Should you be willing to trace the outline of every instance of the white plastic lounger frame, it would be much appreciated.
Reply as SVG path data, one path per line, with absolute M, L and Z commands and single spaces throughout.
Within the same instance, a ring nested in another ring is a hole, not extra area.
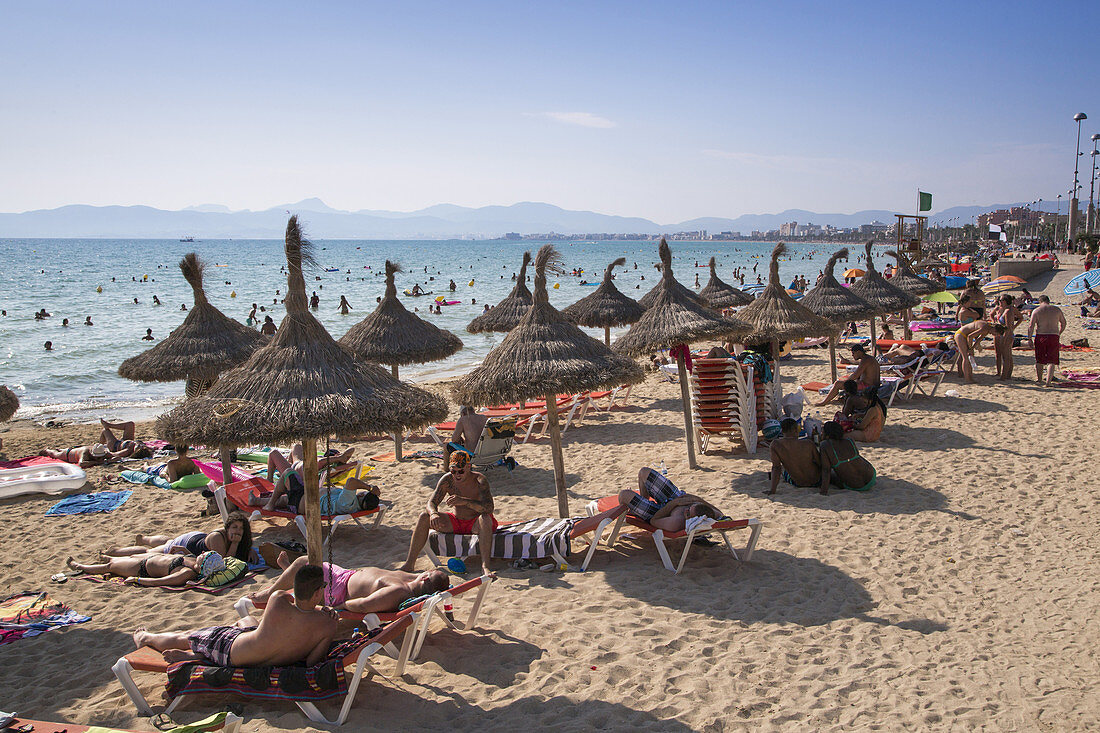
M 753 368 L 742 364 L 731 358 L 727 368 L 708 371 L 704 378 L 698 369 L 688 378 L 691 384 L 690 401 L 697 448 L 702 453 L 706 453 L 711 435 L 730 435 L 735 432 L 739 434 L 747 453 L 756 453 L 759 435 L 756 420 L 756 400 Z M 700 410 L 709 402 L 728 403 L 727 412 L 736 424 L 728 429 L 712 430 L 704 426 Z M 700 391 L 700 377 L 712 382 L 720 380 L 728 395 L 713 396 L 702 395 Z
M 373 640 L 360 650 L 352 677 L 349 681 L 347 693 L 338 716 L 335 720 L 329 720 L 321 712 L 314 702 L 293 701 L 311 721 L 338 726 L 345 722 L 350 712 L 359 685 L 365 674 L 369 676 L 376 673 L 383 676 L 371 662 L 372 657 L 387 645 Z M 132 675 L 134 669 L 124 655 L 110 668 L 141 715 L 152 716 L 154 711 L 134 681 Z M 409 614 L 413 618 L 405 630 L 393 674 L 400 677 L 408 660 L 416 633 L 417 623 L 417 614 Z M 180 695 L 172 700 L 162 713 L 169 715 L 186 696 Z

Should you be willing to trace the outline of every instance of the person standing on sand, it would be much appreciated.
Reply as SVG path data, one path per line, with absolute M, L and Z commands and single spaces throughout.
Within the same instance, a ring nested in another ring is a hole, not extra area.
M 1051 304 L 1048 296 L 1042 294 L 1039 298 L 1039 305 L 1032 313 L 1028 328 L 1028 335 L 1033 338 L 1035 350 L 1037 381 L 1043 381 L 1043 364 L 1048 366 L 1045 385 L 1049 386 L 1053 378 L 1054 368 L 1059 364 L 1060 346 L 1060 336 L 1066 327 L 1066 319 L 1060 308 Z
M 985 336 L 993 333 L 996 340 L 1005 334 L 1005 326 L 1001 324 L 995 324 L 982 320 L 977 320 L 961 327 L 954 334 L 953 338 L 959 353 L 958 360 L 960 374 L 967 383 L 975 383 L 973 375 L 972 352 L 975 345 Z
M 998 300 L 992 313 L 994 321 L 1005 326 L 1005 333 L 995 338 L 996 368 L 997 379 L 1006 380 L 1011 378 L 1014 365 L 1012 350 L 1016 328 L 1023 319 L 1023 315 L 1015 305 L 1013 297 L 1004 293 Z

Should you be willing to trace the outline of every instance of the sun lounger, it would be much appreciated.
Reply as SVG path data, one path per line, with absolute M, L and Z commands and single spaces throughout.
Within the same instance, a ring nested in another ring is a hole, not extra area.
M 634 528 L 649 533 L 653 539 L 662 563 L 666 569 L 677 574 L 682 570 L 693 544 L 695 538 L 715 532 L 720 533 L 726 546 L 737 561 L 746 562 L 751 561 L 763 523 L 760 519 L 723 520 L 714 521 L 708 526 L 677 532 L 666 532 L 640 519 L 624 512 L 618 518 L 607 540 L 607 546 L 612 547 L 617 540 L 624 522 L 629 524 Z M 598 516 L 620 505 L 617 495 L 602 498 L 589 503 L 586 509 L 590 516 Z M 747 545 L 738 553 L 729 540 L 727 532 L 746 528 L 751 530 Z M 678 563 L 674 565 L 664 541 L 683 539 L 685 543 Z
M 273 491 L 273 485 L 265 479 L 258 477 L 248 479 L 214 489 L 214 496 L 223 520 L 226 521 L 230 510 L 228 504 L 232 504 L 250 516 L 250 521 L 262 518 L 269 520 L 276 518 L 291 519 L 299 529 L 303 537 L 307 535 L 305 517 L 288 511 L 278 510 L 269 510 L 249 505 L 248 500 L 251 493 L 262 495 Z M 330 515 L 322 515 L 322 520 L 330 522 L 330 531 L 323 541 L 326 546 L 339 524 L 350 519 L 365 530 L 378 527 L 384 516 L 394 503 L 382 500 L 375 509 L 348 514 Z M 371 516 L 375 518 L 368 528 L 361 520 Z
M 597 410 L 609 411 L 617 405 L 625 408 L 631 394 L 632 385 L 627 384 L 615 388 L 611 390 L 596 391 L 589 393 L 589 398 L 591 402 L 591 407 Z M 607 399 L 606 407 L 601 407 L 599 402 Z
M 315 684 L 307 684 L 300 693 L 289 693 L 276 687 L 257 688 L 244 681 L 245 669 L 231 668 L 233 675 L 230 683 L 217 688 L 204 684 L 201 673 L 185 669 L 195 663 L 168 664 L 160 652 L 148 647 L 143 647 L 118 659 L 111 669 L 141 715 L 153 715 L 152 708 L 132 677 L 134 670 L 170 675 L 166 692 L 170 701 L 164 713 L 170 713 L 187 694 L 215 694 L 233 691 L 250 697 L 289 700 L 295 703 L 311 721 L 332 725 L 342 725 L 346 720 L 360 682 L 365 672 L 369 675 L 377 671 L 369 660 L 386 645 L 402 639 L 394 673 L 395 677 L 403 674 L 415 634 L 416 614 L 410 614 L 388 625 L 372 636 L 364 635 L 350 641 L 336 644 L 326 661 L 306 672 L 306 677 L 316 679 L 313 671 L 328 664 L 336 673 L 336 686 L 321 689 Z M 339 716 L 333 720 L 326 719 L 315 704 L 319 700 L 341 697 L 345 698 Z M 269 672 L 268 679 L 277 678 L 280 668 L 258 668 Z M 350 682 L 344 669 L 354 667 Z
M 599 515 L 580 518 L 541 518 L 500 526 L 494 534 L 491 557 L 503 559 L 533 559 L 552 558 L 558 565 L 567 564 L 571 552 L 571 541 L 592 533 L 588 548 L 580 567 L 582 571 L 587 568 L 607 527 L 625 513 L 625 507 L 609 507 L 607 511 Z M 463 535 L 439 533 L 431 530 L 423 551 L 437 568 L 443 565 L 439 556 L 464 558 L 479 555 L 478 539 L 477 535 Z
M 691 412 L 697 447 L 702 454 L 706 452 L 710 437 L 716 435 L 739 436 L 747 453 L 755 453 L 758 441 L 757 412 L 757 395 L 753 377 L 754 371 L 752 367 L 744 365 L 732 358 L 702 358 L 695 360 L 690 378 Z
M 425 640 L 431 634 L 430 627 L 433 615 L 437 615 L 448 627 L 458 631 L 470 631 L 475 624 L 489 587 L 497 577 L 491 574 L 485 574 L 466 581 L 445 591 L 438 592 L 415 604 L 396 612 L 358 613 L 342 609 L 338 611 L 341 619 L 363 623 L 366 628 L 372 630 L 414 613 L 418 618 L 415 629 L 415 638 L 408 659 L 413 661 L 417 658 Z M 453 600 L 477 588 L 468 617 L 464 622 L 455 620 L 452 605 Z M 257 604 L 245 595 L 233 606 L 241 618 L 247 618 L 253 610 L 265 608 L 267 604 Z M 391 642 L 385 650 L 397 659 L 399 652 Z
M 505 417 L 492 417 L 487 420 L 475 447 L 473 455 L 473 463 L 476 468 L 486 468 L 501 464 L 507 460 L 514 443 L 518 420 L 513 416 Z M 438 430 L 438 426 L 429 426 L 428 433 L 439 446 L 445 448 L 449 443 L 449 439 Z M 514 461 L 508 465 L 515 466 Z
M 34 733 L 88 733 L 93 730 L 99 733 L 138 733 L 127 729 L 110 728 L 99 726 L 88 726 L 69 723 L 55 723 L 20 717 L 12 721 L 10 727 L 5 729 L 12 731 L 26 725 L 32 726 Z M 165 733 L 174 733 L 178 731 L 187 731 L 187 733 L 212 733 L 223 729 L 227 733 L 238 733 L 243 719 L 239 716 L 227 711 L 213 715 L 203 720 L 193 723 L 165 729 Z

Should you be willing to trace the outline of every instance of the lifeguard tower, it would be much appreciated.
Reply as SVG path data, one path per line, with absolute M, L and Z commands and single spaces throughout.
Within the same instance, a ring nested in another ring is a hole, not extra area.
M 895 214 L 897 219 L 896 228 L 896 248 L 899 253 L 904 253 L 913 264 L 923 261 L 923 238 L 927 223 L 928 216 Z M 914 220 L 916 230 L 915 237 L 911 236 L 907 237 L 905 233 L 906 222 L 910 219 Z

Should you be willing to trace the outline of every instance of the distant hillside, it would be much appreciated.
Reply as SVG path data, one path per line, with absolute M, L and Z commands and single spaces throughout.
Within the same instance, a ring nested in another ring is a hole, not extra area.
M 442 204 L 411 212 L 373 210 L 343 211 L 331 208 L 317 197 L 260 211 L 232 211 L 219 204 L 203 204 L 174 212 L 145 206 L 100 206 L 76 205 L 18 213 L 0 213 L 0 237 L 55 237 L 176 238 L 184 236 L 203 238 L 280 238 L 284 234 L 287 212 L 300 213 L 311 234 L 320 239 L 362 238 L 384 239 L 495 238 L 512 231 L 523 234 L 555 232 L 565 234 L 608 233 L 660 234 L 704 229 L 709 232 L 736 231 L 748 236 L 754 230 L 765 231 L 778 229 L 782 223 L 793 221 L 850 228 L 876 220 L 892 223 L 894 211 L 868 210 L 847 214 L 823 214 L 793 208 L 776 214 L 749 214 L 735 218 L 705 217 L 663 226 L 647 219 L 568 210 L 549 204 L 533 202 L 473 208 Z M 945 223 L 957 216 L 962 224 L 980 213 L 1019 204 L 999 204 L 988 206 L 955 207 L 933 215 L 932 224 Z

